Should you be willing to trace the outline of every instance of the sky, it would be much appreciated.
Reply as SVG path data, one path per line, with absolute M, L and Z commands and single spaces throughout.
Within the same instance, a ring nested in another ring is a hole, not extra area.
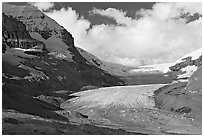
M 75 46 L 80 47 L 86 50 L 101 59 L 106 61 L 132 66 L 155 64 L 173 62 L 182 56 L 192 51 L 202 47 L 202 4 L 198 2 L 192 3 L 176 2 L 172 3 L 126 2 L 110 2 L 112 3 L 104 2 L 91 2 L 93 3 L 88 2 L 84 3 L 80 2 L 75 3 L 73 2 L 63 3 L 41 2 L 42 3 L 37 2 L 35 3 L 28 3 L 39 8 L 47 15 L 55 20 L 72 34 L 74 38 Z

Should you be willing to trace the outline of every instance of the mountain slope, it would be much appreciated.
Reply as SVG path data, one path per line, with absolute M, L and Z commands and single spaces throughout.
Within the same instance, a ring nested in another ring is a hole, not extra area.
M 77 51 L 74 45 L 74 40 L 71 34 L 61 26 L 58 24 L 53 20 L 44 14 L 34 6 L 18 6 L 6 4 L 3 4 L 3 9 L 2 7 L 3 12 L 7 15 L 10 15 L 17 19 L 21 21 L 26 25 L 26 29 L 30 34 L 33 38 L 41 41 L 45 43 L 46 47 L 46 49 L 50 52 L 55 52 L 63 54 L 69 58 L 67 58 L 70 62 L 72 59 L 72 52 L 74 52 L 75 57 L 77 61 L 81 60 L 85 61 L 83 59 Z
M 100 60 L 100 59 L 84 50 L 78 47 L 77 48 L 77 49 L 80 53 L 90 64 L 95 66 L 109 73 L 110 74 L 118 76 L 123 76 L 131 74 L 129 73 L 129 69 L 130 70 L 134 68 L 135 67 L 124 66 L 119 64 L 113 63 L 108 62 Z
M 200 67 L 202 66 L 202 48 L 201 48 L 199 49 L 198 49 L 182 57 L 176 61 L 175 61 L 174 65 L 170 66 L 169 69 L 174 72 L 182 71 L 180 72 L 183 74 L 178 75 L 178 78 L 186 78 L 190 77 L 193 73 L 194 72 Z
M 3 109 L 14 109 L 18 111 L 30 114 L 38 115 L 42 117 L 47 117 L 55 119 L 66 119 L 52 111 L 57 110 L 61 108 L 45 102 L 35 97 L 42 95 L 46 96 L 59 97 L 66 100 L 68 98 L 66 94 L 55 92 L 61 90 L 67 90 L 67 94 L 72 93 L 77 91 L 83 87 L 88 85 L 92 85 L 97 87 L 117 85 L 123 85 L 123 81 L 90 64 L 88 64 L 86 59 L 82 57 L 80 53 L 77 50 L 74 44 L 74 40 L 70 33 L 36 8 L 31 6 L 16 6 L 3 3 L 3 14 L 2 35 L 3 51 L 2 56 L 3 60 L 2 67 L 3 91 L 2 89 L 3 101 Z

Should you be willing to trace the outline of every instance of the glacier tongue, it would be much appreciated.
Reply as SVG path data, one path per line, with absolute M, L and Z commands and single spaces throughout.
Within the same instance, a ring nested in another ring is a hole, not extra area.
M 89 90 L 72 94 L 73 96 L 77 96 L 77 98 L 75 98 L 68 100 L 69 103 L 70 101 L 72 105 L 67 105 L 66 102 L 62 104 L 61 108 L 66 108 L 73 105 L 82 106 L 80 105 L 85 106 L 86 103 L 88 108 L 89 106 L 87 105 L 96 106 L 105 106 L 103 107 L 110 106 L 121 106 L 131 108 L 153 108 L 155 104 L 154 103 L 153 95 L 155 90 L 156 90 L 165 85 L 166 84 L 154 84 L 150 85 L 130 86 L 121 86 L 102 88 L 94 90 Z

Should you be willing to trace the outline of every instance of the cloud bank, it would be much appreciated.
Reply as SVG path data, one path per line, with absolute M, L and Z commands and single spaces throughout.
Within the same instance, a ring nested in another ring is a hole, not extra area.
M 75 41 L 75 45 L 82 48 L 104 60 L 125 65 L 135 66 L 140 65 L 168 62 L 174 61 L 185 54 L 201 47 L 202 47 L 202 17 L 187 23 L 187 18 L 181 17 L 183 15 L 193 16 L 196 13 L 202 15 L 202 3 L 156 3 L 151 10 L 143 9 L 136 12 L 135 15 L 140 17 L 135 19 L 126 16 L 126 12 L 121 10 L 112 8 L 105 9 L 98 9 L 94 8 L 89 12 L 93 15 L 97 14 L 103 16 L 114 19 L 117 23 L 117 25 L 109 25 L 105 24 L 95 25 L 90 29 L 90 21 L 79 16 L 76 11 L 69 7 L 67 10 L 63 8 L 59 11 L 55 10 L 46 14 L 57 21 L 61 25 L 65 27 L 73 36 Z

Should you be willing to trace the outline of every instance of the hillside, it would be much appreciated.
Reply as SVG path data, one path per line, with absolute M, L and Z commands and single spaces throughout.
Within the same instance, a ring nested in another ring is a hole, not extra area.
M 54 93 L 54 91 L 63 90 L 67 90 L 69 94 L 75 92 L 85 86 L 90 86 L 88 85 L 99 87 L 117 85 L 123 85 L 124 82 L 117 77 L 113 76 L 102 70 L 88 63 L 86 59 L 82 57 L 80 53 L 77 50 L 74 44 L 74 39 L 70 33 L 61 26 L 59 25 L 53 20 L 34 7 L 28 5 L 26 6 L 16 6 L 3 3 L 2 28 L 2 41 L 3 45 L 2 56 L 2 69 L 3 89 L 2 93 L 3 97 L 3 109 L 14 109 L 21 112 L 37 115 L 44 117 L 49 117 L 55 119 L 65 119 L 52 111 L 60 109 L 60 108 L 41 101 L 36 98 L 37 96 L 44 95 L 59 97 L 66 100 L 68 96 L 60 93 Z
M 77 48 L 77 49 L 80 53 L 90 64 L 95 66 L 107 72 L 112 75 L 121 76 L 125 76 L 130 75 L 129 70 L 133 69 L 135 67 L 131 67 L 120 65 L 121 64 L 112 63 L 101 60 L 95 56 L 82 49 L 78 47 Z

